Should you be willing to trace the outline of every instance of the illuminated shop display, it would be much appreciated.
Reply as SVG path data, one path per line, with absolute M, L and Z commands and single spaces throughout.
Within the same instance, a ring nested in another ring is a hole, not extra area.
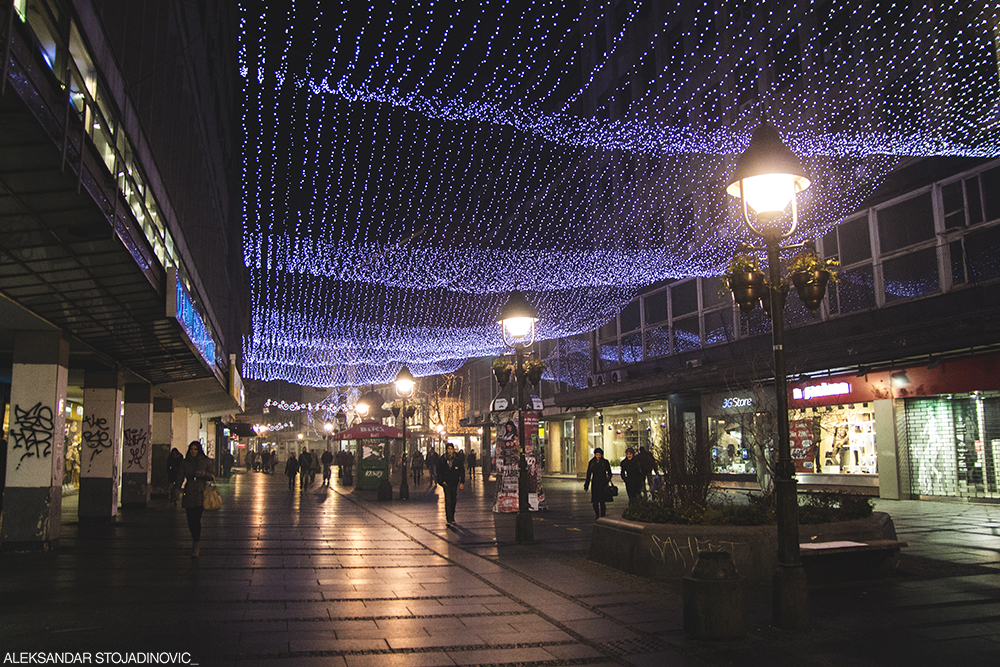
M 665 279 L 719 274 L 741 237 L 730 204 L 720 202 L 715 184 L 762 116 L 781 120 L 788 146 L 803 158 L 815 184 L 800 199 L 801 235 L 817 239 L 860 204 L 893 168 L 909 156 L 997 156 L 1000 143 L 986 122 L 1000 93 L 986 4 L 952 1 L 936 6 L 845 1 L 798 9 L 791 3 L 767 3 L 717 11 L 711 4 L 686 10 L 686 19 L 661 13 L 663 24 L 650 26 L 638 2 L 608 30 L 561 3 L 284 3 L 241 1 L 239 65 L 243 80 L 243 163 L 244 255 L 252 283 L 252 326 L 244 345 L 245 377 L 326 386 L 388 383 L 405 363 L 415 376 L 454 371 L 469 356 L 496 355 L 502 347 L 492 317 L 511 289 L 523 290 L 540 311 L 539 339 L 562 338 L 601 327 L 644 287 Z M 612 63 L 627 52 L 636 57 L 625 83 L 608 84 Z M 695 62 L 722 62 L 718 75 L 703 76 Z M 933 98 L 933 114 L 921 104 Z M 774 62 L 757 63 L 760 52 Z

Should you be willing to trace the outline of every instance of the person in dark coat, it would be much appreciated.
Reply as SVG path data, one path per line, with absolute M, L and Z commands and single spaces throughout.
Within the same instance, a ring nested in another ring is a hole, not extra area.
M 430 481 L 430 487 L 434 486 L 436 482 L 437 466 L 439 458 L 439 454 L 435 451 L 433 447 L 429 447 L 428 453 L 425 459 L 428 470 Z
M 449 526 L 455 524 L 455 511 L 457 503 L 457 493 L 459 489 L 464 489 L 465 473 L 464 458 L 456 454 L 453 443 L 448 443 L 444 454 L 439 456 L 437 462 L 437 479 L 444 490 L 446 517 L 446 521 Z
M 630 447 L 626 449 L 626 456 L 621 462 L 621 475 L 625 485 L 629 500 L 641 496 L 643 487 L 644 477 L 642 468 L 633 448 Z
M 588 465 L 584 487 L 585 492 L 590 486 L 592 503 L 595 513 L 595 518 L 606 516 L 606 503 L 612 499 L 610 488 L 610 482 L 612 478 L 612 472 L 610 464 L 603 456 L 603 449 L 596 448 L 594 454 Z
M 192 558 L 198 558 L 200 553 L 201 518 L 204 510 L 204 492 L 208 481 L 214 480 L 211 461 L 205 454 L 199 441 L 192 441 L 189 445 L 187 456 L 183 460 L 180 474 L 176 483 L 177 488 L 183 487 L 182 507 L 186 510 L 189 529 L 191 533 L 193 543 Z
M 651 495 L 653 491 L 654 472 L 655 474 L 657 467 L 654 455 L 644 446 L 640 446 L 638 454 L 636 456 L 642 471 L 643 476 L 648 484 L 648 490 Z
M 173 447 L 167 458 L 167 473 L 170 502 L 175 507 L 180 496 L 180 486 L 177 482 L 184 462 L 184 455 L 176 448 Z
M 307 449 L 303 449 L 298 458 L 298 464 L 300 476 L 300 485 L 303 490 L 312 483 L 311 475 L 312 465 L 312 455 Z
M 323 484 L 329 486 L 331 482 L 332 466 L 334 461 L 334 457 L 331 451 L 328 449 L 323 452 L 320 459 L 323 466 Z
M 412 464 L 411 466 L 414 484 L 420 484 L 422 477 L 422 473 L 424 465 L 424 458 L 422 452 L 418 449 L 413 453 L 412 460 Z
M 286 463 L 285 469 L 285 473 L 288 478 L 289 489 L 293 491 L 295 477 L 299 469 L 299 464 L 293 451 Z

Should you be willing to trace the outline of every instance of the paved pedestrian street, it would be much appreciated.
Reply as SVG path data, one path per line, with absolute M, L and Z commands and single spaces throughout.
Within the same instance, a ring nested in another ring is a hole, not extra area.
M 123 510 L 115 526 L 78 525 L 74 497 L 65 499 L 62 541 L 55 553 L 0 555 L 0 650 L 5 658 L 27 652 L 187 652 L 198 665 L 362 666 L 367 665 L 698 665 L 703 664 L 886 665 L 995 664 L 1000 653 L 1000 507 L 911 501 L 879 504 L 894 515 L 900 539 L 911 542 L 899 570 L 873 579 L 811 589 L 812 631 L 794 636 L 771 628 L 769 590 L 751 591 L 751 633 L 739 641 L 701 642 L 684 637 L 680 582 L 657 582 L 627 575 L 586 560 L 593 514 L 581 483 L 574 480 L 545 479 L 550 509 L 535 516 L 535 544 L 514 545 L 513 515 L 493 515 L 490 490 L 479 477 L 460 494 L 455 528 L 446 527 L 440 495 L 426 485 L 412 486 L 410 501 L 379 502 L 338 486 L 289 491 L 284 476 L 240 473 L 221 485 L 223 510 L 205 513 L 201 557 L 193 560 L 183 510 L 156 499 L 145 510 Z

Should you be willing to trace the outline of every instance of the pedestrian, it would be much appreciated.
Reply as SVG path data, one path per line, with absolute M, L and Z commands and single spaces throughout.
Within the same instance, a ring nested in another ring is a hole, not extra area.
M 214 480 L 211 461 L 205 454 L 199 441 L 192 441 L 189 445 L 187 454 L 183 461 L 176 485 L 178 489 L 183 488 L 182 507 L 186 510 L 187 520 L 193 543 L 192 558 L 198 558 L 200 554 L 201 518 L 204 510 L 204 491 L 208 481 Z
M 299 464 L 293 451 L 286 462 L 285 473 L 288 478 L 288 486 L 289 490 L 293 490 L 295 477 L 299 469 Z
M 651 497 L 654 487 L 654 475 L 657 469 L 655 458 L 652 453 L 648 450 L 646 446 L 640 446 L 638 454 L 636 456 L 641 468 L 643 476 L 648 485 L 648 491 Z
M 300 454 L 298 459 L 298 463 L 300 479 L 300 485 L 301 489 L 305 489 L 310 484 L 310 473 L 312 466 L 312 456 L 306 447 Z
M 334 459 L 334 457 L 329 448 L 322 453 L 321 460 L 323 467 L 323 484 L 329 486 L 331 482 L 332 470 L 332 466 Z
M 230 477 L 232 468 L 235 462 L 235 459 L 232 453 L 227 449 L 223 451 L 221 456 L 222 476 L 227 479 Z
M 468 464 L 470 479 L 470 485 L 475 479 L 476 467 L 476 463 L 477 457 L 474 449 L 470 449 L 467 460 Z
M 446 517 L 446 522 L 449 527 L 455 523 L 455 511 L 457 503 L 457 493 L 459 489 L 464 489 L 465 474 L 464 459 L 456 454 L 453 443 L 448 443 L 444 454 L 437 457 L 437 479 L 444 490 Z
M 184 456 L 177 448 L 173 448 L 167 458 L 167 473 L 170 504 L 175 507 L 180 496 L 180 486 L 177 482 L 184 460 Z
M 630 503 L 634 498 L 640 497 L 643 489 L 644 477 L 643 471 L 638 458 L 633 447 L 626 448 L 626 456 L 621 462 L 621 475 L 625 485 Z
M 606 503 L 612 499 L 610 488 L 612 473 L 610 463 L 603 456 L 603 448 L 595 448 L 594 457 L 589 461 L 584 486 L 585 492 L 590 486 L 592 506 L 595 512 L 595 518 L 606 516 Z
M 430 488 L 434 487 L 437 481 L 437 467 L 439 456 L 432 446 L 428 448 L 428 453 L 426 457 L 426 465 L 429 474 Z
M 245 457 L 247 472 L 255 470 L 256 460 L 256 452 L 252 451 L 247 452 Z
M 414 484 L 419 484 L 421 480 L 424 463 L 424 458 L 422 452 L 418 449 L 413 453 L 412 460 L 412 471 Z
M 278 461 L 277 460 L 277 451 L 271 451 L 269 458 L 269 472 L 273 473 L 277 466 Z
M 269 472 L 270 464 L 270 453 L 266 450 L 262 450 L 259 455 L 259 463 L 260 471 L 265 474 Z

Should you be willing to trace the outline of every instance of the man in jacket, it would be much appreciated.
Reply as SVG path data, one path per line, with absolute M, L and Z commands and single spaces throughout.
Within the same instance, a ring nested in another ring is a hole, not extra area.
M 457 503 L 457 493 L 459 489 L 464 489 L 465 473 L 464 458 L 456 455 L 453 443 L 448 443 L 444 454 L 439 456 L 437 462 L 437 480 L 444 489 L 446 520 L 448 526 L 452 526 L 455 522 L 455 511 Z

